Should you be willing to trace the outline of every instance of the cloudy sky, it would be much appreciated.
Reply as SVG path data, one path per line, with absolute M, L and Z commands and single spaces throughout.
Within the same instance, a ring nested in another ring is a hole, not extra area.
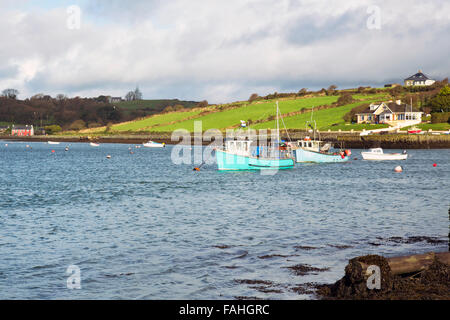
M 440 79 L 450 76 L 450 0 L 359 1 L 351 0 L 171 0 L 108 0 L 0 0 L 0 27 L 2 38 L 0 49 L 0 89 L 15 88 L 20 91 L 20 99 L 39 93 L 96 96 L 102 94 L 121 96 L 138 84 L 146 99 L 173 98 L 192 100 L 206 99 L 211 103 L 227 102 L 248 98 L 253 92 L 263 95 L 273 92 L 297 91 L 302 88 L 318 89 L 334 84 L 341 88 L 397 82 L 421 69 L 433 78 Z

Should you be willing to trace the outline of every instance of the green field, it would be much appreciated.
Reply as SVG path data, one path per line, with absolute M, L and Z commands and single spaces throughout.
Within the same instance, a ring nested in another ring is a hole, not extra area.
M 450 124 L 448 123 L 441 123 L 429 124 L 423 123 L 425 124 L 420 124 L 415 127 L 417 127 L 423 130 L 428 130 L 430 129 L 434 131 L 445 131 L 450 130 Z
M 271 101 L 269 102 L 259 102 L 245 105 L 234 109 L 230 109 L 215 113 L 208 114 L 204 116 L 170 125 L 154 127 L 150 131 L 165 132 L 169 132 L 178 129 L 185 129 L 192 132 L 194 129 L 194 121 L 202 121 L 202 129 L 205 130 L 216 128 L 217 129 L 223 129 L 234 126 L 239 124 L 241 120 L 247 121 L 252 119 L 252 121 L 265 119 L 276 114 L 275 101 Z M 283 100 L 279 101 L 280 111 L 284 114 L 315 106 L 332 104 L 337 101 L 338 96 L 323 96 L 318 97 L 290 100 Z
M 182 112 L 175 112 L 171 113 L 154 115 L 154 116 L 140 120 L 130 122 L 121 124 L 114 125 L 110 128 L 114 131 L 118 131 L 122 132 L 127 131 L 135 131 L 144 130 L 155 125 L 166 124 L 176 121 L 178 121 L 194 116 L 198 115 L 202 110 L 198 109 L 197 110 Z
M 334 124 L 344 124 L 343 116 L 350 111 L 355 107 L 361 104 L 363 102 L 357 102 L 350 104 L 334 108 L 315 111 L 314 110 L 313 117 L 317 124 L 317 129 L 323 130 L 330 128 Z M 307 121 L 311 120 L 311 112 L 298 115 L 284 118 L 283 120 L 285 125 L 287 129 L 305 129 L 306 120 Z M 276 128 L 276 121 L 270 121 L 251 126 L 255 129 Z M 281 121 L 280 122 L 280 127 L 284 127 Z

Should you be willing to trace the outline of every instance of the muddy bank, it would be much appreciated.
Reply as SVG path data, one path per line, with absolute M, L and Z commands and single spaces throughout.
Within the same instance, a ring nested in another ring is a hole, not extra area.
M 418 135 L 399 134 L 360 136 L 359 133 L 341 132 L 324 132 L 319 134 L 321 140 L 332 143 L 336 148 L 363 149 L 374 147 L 381 147 L 385 149 L 435 149 L 450 148 L 450 135 L 434 135 L 430 134 Z M 172 132 L 163 133 L 151 133 L 131 135 L 80 136 L 44 136 L 22 137 L 0 136 L 0 140 L 16 141 L 39 142 L 56 141 L 69 143 L 94 141 L 100 143 L 112 143 L 139 144 L 151 140 L 161 143 L 172 144 L 179 144 L 182 139 L 176 139 L 172 140 Z M 282 131 L 282 139 L 296 141 L 312 135 L 304 131 L 291 130 L 288 137 L 286 133 Z M 195 140 L 193 135 L 191 135 L 190 144 L 201 143 L 204 145 L 210 145 L 212 140 L 205 137 Z M 189 140 L 182 143 L 189 143 Z
M 342 300 L 414 300 L 423 299 L 428 300 L 432 299 L 437 300 L 450 300 L 450 267 L 449 262 L 450 256 L 446 253 L 439 253 L 441 254 L 400 257 L 387 259 L 381 256 L 375 255 L 371 255 L 359 257 L 350 260 L 345 269 L 345 276 L 334 284 L 317 286 L 317 294 L 321 299 Z M 369 289 L 368 282 L 372 282 L 373 278 L 372 272 L 367 270 L 369 266 L 375 266 L 380 267 L 380 288 Z

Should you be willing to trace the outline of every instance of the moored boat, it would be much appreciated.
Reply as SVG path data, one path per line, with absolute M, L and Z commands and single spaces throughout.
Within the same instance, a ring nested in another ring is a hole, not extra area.
M 346 162 L 350 159 L 351 151 L 347 150 L 342 151 L 333 153 L 329 152 L 313 151 L 300 148 L 295 150 L 295 155 L 297 163 L 329 163 Z
M 61 142 L 48 141 L 48 144 L 51 145 L 59 145 L 60 143 Z
M 100 144 L 92 142 L 91 141 L 90 146 L 95 147 L 99 147 L 100 145 Z
M 418 134 L 422 132 L 422 130 L 421 129 L 416 127 L 413 127 L 407 131 L 410 134 Z
M 270 169 L 275 170 L 290 169 L 294 167 L 294 160 L 286 150 L 278 150 L 275 148 L 269 147 L 267 148 L 258 146 L 256 141 L 242 140 L 229 140 L 225 142 L 225 149 L 215 149 L 218 170 L 257 170 Z
M 165 147 L 165 143 L 158 143 L 153 141 L 149 141 L 145 143 L 143 143 L 144 148 L 145 147 L 150 148 L 163 148 Z
M 384 153 L 382 149 L 383 148 L 372 148 L 368 150 L 370 151 L 365 152 L 361 152 L 361 154 L 364 160 L 373 160 L 377 161 L 386 160 L 406 160 L 408 156 L 406 152 L 402 153 Z
M 330 150 L 332 146 L 330 143 L 325 143 L 322 141 L 320 141 L 320 133 L 318 141 L 316 138 L 316 132 L 317 132 L 315 119 L 314 121 L 312 117 L 313 111 L 311 113 L 311 120 L 306 122 L 306 127 L 310 127 L 312 132 L 314 133 L 313 140 L 308 136 L 302 140 L 298 140 L 296 145 L 293 149 L 295 154 L 295 158 L 297 163 L 327 163 L 346 162 L 350 159 L 351 151 L 349 150 L 341 150 L 338 152 L 331 152 Z M 314 124 L 314 127 L 311 125 Z
M 278 101 L 276 104 L 277 124 L 276 135 L 269 145 L 258 145 L 257 141 L 241 139 L 226 140 L 225 143 L 224 148 L 216 148 L 215 151 L 218 170 L 277 170 L 290 169 L 294 167 L 294 160 L 290 151 L 285 143 L 280 141 L 279 128 L 279 113 Z

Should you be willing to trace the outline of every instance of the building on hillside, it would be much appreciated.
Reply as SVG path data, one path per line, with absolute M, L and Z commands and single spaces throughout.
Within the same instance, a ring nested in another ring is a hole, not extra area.
M 391 84 L 385 84 L 384 87 L 387 88 L 392 88 L 401 86 L 401 84 L 395 83 Z
M 431 85 L 436 82 L 434 81 L 436 80 L 431 79 L 420 70 L 415 74 L 405 79 L 404 78 L 404 82 L 405 86 L 427 86 Z
M 397 123 L 403 121 L 420 120 L 421 122 L 423 113 L 410 105 L 401 103 L 401 100 L 397 100 L 395 103 L 391 101 L 387 103 L 383 102 L 376 104 L 372 103 L 368 108 L 357 114 L 357 123 L 385 124 L 391 124 L 395 122 Z
M 123 97 L 110 97 L 109 95 L 108 100 L 108 102 L 111 103 L 116 103 L 124 101 L 122 98 Z
M 9 126 L 0 126 L 0 133 L 5 133 L 9 128 Z
M 34 129 L 33 125 L 29 126 L 30 125 L 22 126 L 15 126 L 13 125 L 11 129 L 11 135 L 14 136 L 34 136 Z

